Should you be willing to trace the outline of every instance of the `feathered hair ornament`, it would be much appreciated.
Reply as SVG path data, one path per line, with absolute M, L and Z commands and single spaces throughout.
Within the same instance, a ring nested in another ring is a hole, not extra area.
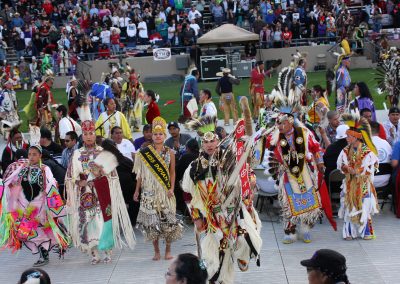
M 215 116 L 204 116 L 198 119 L 193 119 L 186 123 L 185 127 L 192 131 L 196 131 L 203 141 L 211 141 L 218 138 L 217 134 L 215 134 L 215 131 L 217 123 L 217 117 Z
M 340 66 L 343 60 L 348 60 L 352 54 L 349 43 L 348 42 L 345 38 L 341 42 L 341 53 L 334 52 L 334 55 L 338 57 L 337 61 L 337 65 L 335 66 L 335 70 L 337 70 Z
M 370 124 L 368 123 L 367 119 L 361 117 L 359 111 L 357 110 L 350 113 L 344 113 L 341 117 L 344 122 L 350 128 L 346 132 L 346 134 L 357 138 L 358 139 L 363 141 L 373 153 L 377 155 L 377 150 L 371 138 L 372 137 Z
M 51 69 L 47 69 L 45 72 L 45 74 L 43 76 L 42 81 L 45 82 L 51 79 L 52 80 L 54 80 L 54 74 L 52 70 Z

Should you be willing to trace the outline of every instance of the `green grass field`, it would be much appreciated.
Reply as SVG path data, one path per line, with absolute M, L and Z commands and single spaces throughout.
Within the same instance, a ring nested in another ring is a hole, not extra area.
M 151 89 L 160 95 L 160 99 L 159 104 L 162 116 L 168 121 L 176 120 L 180 114 L 179 91 L 181 82 L 176 82 L 166 81 L 168 82 L 156 83 L 150 83 L 144 84 L 145 89 Z M 384 95 L 378 95 L 376 91 L 376 85 L 374 71 L 373 69 L 358 69 L 350 71 L 352 82 L 363 81 L 368 85 L 375 101 L 375 105 L 377 109 L 383 109 Z M 313 72 L 308 73 L 308 87 L 310 88 L 318 83 L 325 89 L 325 71 L 320 72 Z M 243 79 L 240 85 L 234 87 L 234 92 L 236 96 L 248 96 L 249 79 Z M 28 103 L 30 96 L 30 91 L 17 91 L 17 96 L 20 110 Z M 56 102 L 66 105 L 67 99 L 65 88 L 61 89 L 54 89 L 53 94 Z M 199 89 L 209 88 L 215 95 L 216 81 L 199 82 Z M 275 75 L 270 79 L 266 79 L 265 83 L 266 90 L 268 93 L 277 82 L 277 76 Z M 21 129 L 24 133 L 28 129 L 24 113 L 20 112 L 20 117 L 24 121 Z M 176 100 L 175 103 L 165 106 L 164 103 L 169 100 Z M 328 98 L 332 107 L 334 104 L 334 95 Z M 218 97 L 214 96 L 213 99 L 216 104 L 218 104 Z M 222 111 L 218 114 L 222 119 Z

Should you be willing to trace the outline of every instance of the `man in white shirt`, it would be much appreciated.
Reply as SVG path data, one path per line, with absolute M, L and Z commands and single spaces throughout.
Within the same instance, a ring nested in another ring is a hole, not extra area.
M 121 37 L 126 37 L 127 35 L 127 27 L 129 24 L 131 20 L 127 15 L 125 15 L 119 18 L 119 27 L 121 31 Z
M 140 23 L 139 21 L 138 26 L 137 28 L 139 32 L 139 43 L 143 45 L 148 43 L 148 34 L 147 25 L 143 18 L 140 18 Z
M 371 121 L 370 123 L 372 135 L 372 141 L 376 148 L 378 153 L 379 165 L 380 169 L 386 172 L 378 172 L 374 177 L 374 187 L 383 187 L 387 185 L 389 181 L 391 175 L 392 169 L 390 165 L 391 162 L 392 148 L 389 143 L 385 140 L 379 137 L 379 130 L 380 128 L 379 123 Z M 385 167 L 386 171 L 382 168 Z M 384 166 L 383 165 L 383 164 L 388 164 Z
M 193 20 L 197 19 L 195 18 L 200 18 L 202 17 L 201 13 L 197 10 L 195 5 L 194 4 L 191 8 L 191 9 L 188 14 L 188 18 L 190 22 Z
M 56 108 L 58 119 L 59 119 L 58 126 L 59 136 L 61 143 L 61 145 L 65 145 L 64 144 L 65 137 L 67 132 L 74 131 L 79 137 L 82 133 L 82 130 L 80 125 L 74 120 L 68 116 L 67 108 L 63 105 L 61 105 Z
M 121 153 L 122 155 L 131 160 L 134 161 L 134 156 L 137 151 L 136 150 L 132 142 L 128 140 L 123 138 L 123 132 L 121 127 L 117 126 L 116 126 L 111 129 L 111 136 L 112 140 L 116 143 L 118 149 Z
M 400 109 L 397 107 L 392 107 L 389 109 L 388 120 L 383 123 L 383 126 L 385 130 L 386 134 L 387 140 L 391 146 L 395 146 L 393 145 L 398 141 L 400 141 L 400 122 L 399 124 L 400 116 Z
M 109 47 L 110 47 L 110 38 L 111 34 L 110 30 L 107 30 L 107 26 L 103 26 L 102 31 L 100 34 L 101 42 Z
M 205 89 L 200 91 L 200 102 L 202 105 L 202 106 L 199 117 L 208 116 L 217 116 L 217 109 L 213 101 L 212 100 L 211 92 L 209 89 Z
M 127 34 L 128 48 L 135 47 L 136 45 L 136 36 L 137 32 L 136 25 L 131 21 L 133 20 L 129 19 L 129 23 L 127 26 Z
M 192 19 L 191 22 L 190 26 L 189 24 L 190 28 L 192 28 L 194 30 L 196 38 L 197 37 L 198 37 L 200 29 L 200 26 L 197 24 L 195 19 Z

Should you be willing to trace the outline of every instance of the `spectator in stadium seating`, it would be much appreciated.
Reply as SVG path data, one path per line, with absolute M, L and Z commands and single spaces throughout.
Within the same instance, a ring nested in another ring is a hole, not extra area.
M 219 26 L 222 24 L 224 17 L 224 11 L 222 7 L 222 3 L 218 4 L 216 4 L 212 9 L 211 11 L 216 25 Z
M 142 45 L 147 44 L 148 40 L 148 29 L 147 24 L 141 16 L 139 19 L 139 22 L 137 26 L 138 33 L 138 37 L 139 43 L 140 44 Z
M 188 19 L 191 23 L 193 21 L 191 20 L 195 20 L 197 19 L 201 20 L 202 16 L 202 14 L 197 10 L 195 5 L 192 5 L 191 9 L 188 14 Z
M 110 35 L 110 40 L 112 47 L 112 51 L 114 55 L 118 55 L 120 51 L 120 35 L 117 30 L 118 29 L 112 29 L 111 36 Z
M 272 47 L 272 36 L 271 38 L 272 32 L 269 25 L 265 25 L 260 33 L 260 44 L 262 47 L 263 48 L 268 48 Z
M 282 37 L 284 45 L 284 47 L 290 47 L 292 40 L 292 32 L 290 31 L 288 26 L 286 26 L 285 25 L 284 30 L 282 34 Z

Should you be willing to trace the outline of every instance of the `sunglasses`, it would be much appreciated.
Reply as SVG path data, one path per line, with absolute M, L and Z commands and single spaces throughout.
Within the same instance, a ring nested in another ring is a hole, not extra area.
M 72 142 L 70 141 L 72 140 L 67 140 L 67 139 L 63 141 L 66 143 Z

